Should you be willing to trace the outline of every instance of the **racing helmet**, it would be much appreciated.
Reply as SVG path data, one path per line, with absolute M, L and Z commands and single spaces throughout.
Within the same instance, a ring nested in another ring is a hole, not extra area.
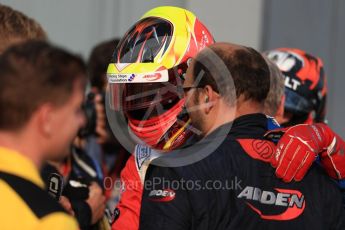
M 311 55 L 299 49 L 293 48 L 279 48 L 277 49 L 271 50 L 265 53 L 269 59 L 275 62 L 285 77 L 285 112 L 292 114 L 290 121 L 286 124 L 281 125 L 289 126 L 304 123 L 311 124 L 315 122 L 325 122 L 326 108 L 327 84 L 322 60 L 319 58 Z
M 214 43 L 214 39 L 206 27 L 189 11 L 178 7 L 164 6 L 155 8 L 149 11 L 125 33 L 114 52 L 112 63 L 109 64 L 107 72 L 112 109 L 123 112 L 127 119 L 129 130 L 137 137 L 146 144 L 159 149 L 169 150 L 182 145 L 191 133 L 188 127 L 190 121 L 187 113 L 183 113 L 184 99 L 182 86 L 187 68 L 192 57 L 205 47 Z

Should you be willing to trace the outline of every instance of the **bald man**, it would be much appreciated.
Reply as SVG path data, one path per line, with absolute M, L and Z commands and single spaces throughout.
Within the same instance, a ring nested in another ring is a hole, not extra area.
M 251 48 L 225 43 L 216 43 L 198 54 L 189 67 L 184 85 L 186 100 L 185 106 L 192 120 L 193 126 L 201 132 L 198 143 L 190 147 L 195 152 L 188 152 L 189 156 L 194 156 L 194 161 L 189 157 L 184 164 L 177 165 L 173 153 L 167 154 L 169 158 L 161 157 L 153 161 L 147 171 L 140 218 L 140 229 L 270 229 L 345 229 L 343 209 L 341 205 L 341 195 L 335 185 L 317 167 L 313 167 L 302 182 L 287 184 L 276 178 L 269 162 L 275 148 L 272 142 L 264 139 L 264 135 L 267 130 L 267 118 L 264 114 L 264 105 L 270 86 L 269 68 L 261 55 Z M 231 84 L 230 77 L 235 84 Z

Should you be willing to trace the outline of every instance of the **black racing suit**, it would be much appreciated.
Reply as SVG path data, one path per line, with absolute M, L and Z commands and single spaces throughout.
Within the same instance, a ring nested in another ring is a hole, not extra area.
M 267 130 L 267 118 L 262 114 L 252 114 L 239 117 L 231 124 L 227 124 L 222 127 L 233 125 L 230 130 L 217 149 L 205 158 L 195 163 L 186 166 L 176 167 L 162 167 L 151 164 L 148 169 L 144 189 L 140 218 L 140 229 L 246 229 L 285 230 L 311 229 L 315 230 L 324 229 L 345 229 L 345 216 L 342 204 L 342 196 L 336 184 L 315 164 L 301 182 L 285 183 L 274 176 L 274 170 L 268 162 L 275 148 L 273 142 L 264 139 L 263 135 Z M 219 128 L 208 136 L 200 145 L 204 145 L 210 142 L 212 136 L 216 138 Z M 180 182 L 178 187 L 176 181 Z

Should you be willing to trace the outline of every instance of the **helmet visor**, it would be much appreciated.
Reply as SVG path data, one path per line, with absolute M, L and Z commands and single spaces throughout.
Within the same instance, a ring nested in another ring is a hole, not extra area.
M 285 110 L 294 114 L 307 114 L 312 111 L 313 108 L 311 104 L 309 101 L 295 92 L 287 88 L 285 90 L 285 97 L 286 95 L 285 103 L 284 108 L 285 106 Z
M 170 45 L 173 33 L 173 27 L 171 23 L 163 18 L 159 18 L 149 17 L 150 18 L 145 18 L 137 22 L 125 35 L 121 40 L 118 45 L 115 51 L 113 58 L 114 62 L 119 63 L 150 63 L 154 62 L 155 57 L 162 57 L 165 53 Z
M 126 83 L 112 83 L 109 77 L 109 89 L 108 87 L 110 98 L 110 108 L 116 111 L 121 111 L 134 118 L 141 120 L 146 113 L 146 119 L 163 114 L 166 111 L 175 105 L 179 100 L 183 98 L 183 90 L 182 88 L 183 82 L 182 78 L 174 75 L 179 73 L 174 70 L 178 68 L 167 70 L 164 74 L 169 76 L 164 76 L 168 81 L 160 82 L 157 80 L 150 82 L 144 77 L 144 80 L 140 82 L 138 77 L 138 81 L 126 81 Z M 157 72 L 153 74 L 145 75 L 144 76 L 154 76 L 162 72 Z

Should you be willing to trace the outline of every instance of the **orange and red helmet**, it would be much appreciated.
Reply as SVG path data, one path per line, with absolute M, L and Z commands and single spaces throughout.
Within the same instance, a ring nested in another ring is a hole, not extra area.
M 128 120 L 128 125 L 133 134 L 147 144 L 160 149 L 171 149 L 182 144 L 187 136 L 188 114 L 181 115 L 184 102 L 182 86 L 189 61 L 193 57 L 206 46 L 214 43 L 214 39 L 206 27 L 190 11 L 176 7 L 164 6 L 155 8 L 145 13 L 143 17 L 129 29 L 119 43 L 114 53 L 112 62 L 108 68 L 107 74 L 112 101 L 111 106 L 115 110 L 124 112 Z
M 276 63 L 279 68 L 285 76 L 285 111 L 293 115 L 291 120 L 285 125 L 288 126 L 302 123 L 325 122 L 326 108 L 327 84 L 322 60 L 319 58 L 311 55 L 299 49 L 291 48 L 280 48 L 271 50 L 265 53 L 269 59 Z

